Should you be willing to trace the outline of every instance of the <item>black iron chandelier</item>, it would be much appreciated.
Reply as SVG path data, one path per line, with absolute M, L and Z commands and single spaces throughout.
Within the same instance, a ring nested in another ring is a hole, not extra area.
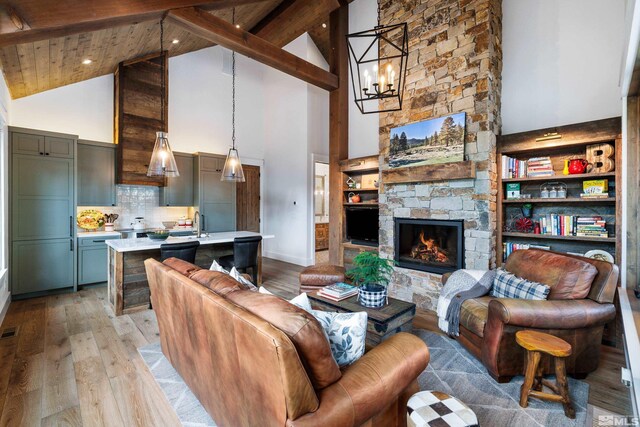
M 349 63 L 355 102 L 362 114 L 374 113 L 401 110 L 407 66 L 408 52 L 408 27 L 406 23 L 395 24 L 386 26 L 380 25 L 380 5 L 378 1 L 378 25 L 372 29 L 347 35 L 347 39 L 349 51 Z

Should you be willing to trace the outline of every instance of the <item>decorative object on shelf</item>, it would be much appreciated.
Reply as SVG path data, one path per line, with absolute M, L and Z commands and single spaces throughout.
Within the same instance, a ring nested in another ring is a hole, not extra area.
M 168 135 L 166 131 L 165 110 L 166 74 L 167 59 L 163 59 L 162 63 L 161 84 L 161 100 L 160 104 L 161 116 L 161 122 L 162 130 L 157 132 L 154 147 L 146 176 L 178 177 L 179 173 L 177 165 L 172 151 L 169 144 Z M 164 16 L 160 21 L 160 55 L 164 54 L 164 47 L 163 43 L 164 31 Z
M 542 188 L 541 186 L 540 197 L 543 198 L 549 198 L 549 190 L 547 186 L 543 184 Z
M 222 172 L 221 181 L 236 182 L 245 182 L 245 178 L 241 162 L 235 143 L 235 119 L 236 97 L 236 66 L 235 51 L 232 51 L 232 146 L 229 150 Z M 233 8 L 232 15 L 232 23 L 235 24 L 235 8 Z
M 113 223 L 105 223 L 105 231 L 108 232 L 113 232 L 115 229 L 115 227 Z
M 359 203 L 361 202 L 361 198 L 360 195 L 352 192 L 351 191 L 348 195 L 348 199 L 349 203 Z
M 415 123 L 410 124 L 391 129 L 390 137 L 389 168 L 399 168 L 457 162 L 462 162 L 464 158 L 464 149 L 466 114 L 463 112 Z
M 593 195 L 608 195 L 608 179 L 600 179 L 598 180 L 591 180 L 583 181 L 583 192 L 582 197 Z
M 593 250 L 590 250 L 583 255 L 587 258 L 599 260 L 604 261 L 611 263 L 614 263 L 614 258 L 610 253 L 603 250 L 597 249 Z
M 81 228 L 85 230 L 97 230 L 105 224 L 105 217 L 103 213 L 97 210 L 89 209 L 91 210 L 84 210 L 79 213 L 77 217 L 77 225 Z
M 521 193 L 520 195 L 520 199 L 531 199 L 532 197 L 533 196 L 529 193 Z
M 588 160 L 582 159 L 571 159 L 569 162 L 569 174 L 582 174 L 587 172 L 587 167 L 589 164 Z
M 378 0 L 377 26 L 369 30 L 348 34 L 347 39 L 349 55 L 349 64 L 355 102 L 362 114 L 395 111 L 401 111 L 409 51 L 408 30 L 407 22 L 383 26 L 380 22 L 380 5 Z
M 532 209 L 533 207 L 531 203 L 526 203 L 521 206 L 521 210 L 522 214 L 525 218 L 530 218 L 532 215 Z
M 346 181 L 347 188 L 352 189 L 354 189 L 356 185 L 356 184 L 355 180 L 351 177 L 348 177 L 348 178 Z
M 361 184 L 360 183 L 356 183 L 356 189 L 360 189 L 361 188 Z
M 519 217 L 515 222 L 515 227 L 517 231 L 523 233 L 530 233 L 533 227 L 533 222 L 530 218 L 526 217 Z
M 562 199 L 567 197 L 567 185 L 562 182 L 546 182 L 541 185 L 540 198 L 558 199 Z
M 570 160 L 566 159 L 564 161 L 563 175 L 569 175 L 569 161 Z
M 388 302 L 387 289 L 393 270 L 393 261 L 381 258 L 378 253 L 370 251 L 366 251 L 358 254 L 353 260 L 354 268 L 347 271 L 346 275 L 353 281 L 353 284 L 359 287 L 358 301 L 365 307 L 376 308 L 382 307 Z
M 521 187 L 520 183 L 507 183 L 506 188 L 506 195 L 507 199 L 519 199 L 521 195 L 520 193 L 520 189 Z
M 586 159 L 592 166 L 591 173 L 607 173 L 615 170 L 615 149 L 613 145 L 605 143 L 589 145 L 586 148 Z
M 379 188 L 380 185 L 379 180 L 375 179 L 377 180 L 374 180 L 374 184 L 373 184 L 375 188 Z

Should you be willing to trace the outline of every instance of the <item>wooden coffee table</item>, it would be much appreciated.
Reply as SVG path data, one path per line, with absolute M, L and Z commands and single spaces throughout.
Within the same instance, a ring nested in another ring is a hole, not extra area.
M 365 311 L 368 315 L 366 340 L 367 346 L 375 346 L 384 340 L 398 332 L 405 331 L 410 331 L 412 328 L 412 321 L 415 315 L 417 305 L 393 298 L 388 298 L 389 303 L 383 307 L 379 308 L 368 308 L 359 304 L 357 300 L 357 295 L 347 299 L 337 302 L 319 295 L 315 292 L 308 293 L 312 308 L 320 310 L 334 312 L 343 312 L 348 313 Z

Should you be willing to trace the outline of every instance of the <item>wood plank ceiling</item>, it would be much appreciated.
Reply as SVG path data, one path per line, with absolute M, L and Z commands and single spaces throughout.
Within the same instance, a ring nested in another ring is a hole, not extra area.
M 32 42 L 0 47 L 0 65 L 13 99 L 24 97 L 54 88 L 113 73 L 119 62 L 142 56 L 159 51 L 159 20 L 154 20 L 58 37 Z M 200 38 L 175 25 L 165 22 L 165 31 L 164 44 L 170 56 L 175 56 L 212 46 L 210 42 Z M 263 20 L 267 21 L 270 13 L 280 6 L 283 0 L 265 0 L 237 6 L 236 11 L 236 20 L 242 28 L 259 30 L 259 25 Z M 329 43 L 328 30 L 322 27 L 322 22 L 328 22 L 328 16 L 325 21 L 319 20 L 310 31 L 314 40 L 324 55 L 328 58 Z M 232 9 L 211 10 L 213 15 L 230 22 Z M 81 62 L 87 59 L 93 60 L 91 64 L 86 65 Z M 177 44 L 172 44 L 173 39 L 180 40 Z

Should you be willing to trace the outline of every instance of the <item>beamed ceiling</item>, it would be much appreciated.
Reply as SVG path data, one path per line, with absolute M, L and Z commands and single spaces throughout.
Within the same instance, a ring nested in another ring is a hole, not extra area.
M 328 21 L 328 14 L 317 0 L 233 0 L 203 1 L 173 0 L 108 0 L 55 0 L 14 0 L 10 6 L 0 6 L 0 65 L 12 98 L 20 98 L 70 84 L 113 73 L 119 63 L 159 51 L 160 24 L 159 19 L 168 8 L 161 10 L 167 3 L 182 6 L 196 5 L 231 23 L 233 10 L 228 6 L 236 5 L 236 21 L 240 26 L 280 47 L 302 34 L 299 30 L 286 30 L 295 26 L 286 23 L 294 17 L 291 6 L 298 2 L 297 6 L 303 3 L 309 12 L 317 13 L 317 17 L 309 19 L 306 29 L 327 60 L 329 53 L 329 29 L 321 26 Z M 170 56 L 175 56 L 212 46 L 210 42 L 191 33 L 167 20 L 164 25 L 164 45 Z M 97 3 L 97 11 L 88 10 L 85 17 L 81 11 L 67 16 L 64 7 L 51 7 L 52 2 L 63 6 L 90 9 Z M 125 16 L 125 12 L 131 12 L 129 3 L 144 4 L 138 15 Z M 97 21 L 89 21 L 101 13 L 110 18 Z M 113 5 L 112 9 L 104 13 L 102 5 Z M 93 60 L 89 66 L 81 63 L 87 59 Z M 291 17 L 285 14 L 288 7 Z M 171 43 L 175 39 L 180 41 L 176 44 Z M 150 9 L 144 9 L 149 4 Z

